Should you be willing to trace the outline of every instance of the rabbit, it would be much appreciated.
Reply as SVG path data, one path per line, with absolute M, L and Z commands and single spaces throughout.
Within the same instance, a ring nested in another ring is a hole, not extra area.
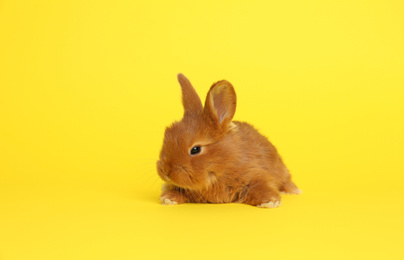
M 204 107 L 195 90 L 188 79 L 182 74 L 178 74 L 178 78 L 182 91 L 182 101 L 184 112 L 182 120 L 175 122 L 165 130 L 163 145 L 156 165 L 158 174 L 164 182 L 160 199 L 163 205 L 172 205 L 184 203 L 242 203 L 264 208 L 274 208 L 281 205 L 281 199 L 280 194 L 300 194 L 301 192 L 291 180 L 291 175 L 274 146 L 249 123 L 236 121 L 232 121 L 236 108 L 236 93 L 231 83 L 225 80 L 218 81 L 212 85 L 207 95 Z

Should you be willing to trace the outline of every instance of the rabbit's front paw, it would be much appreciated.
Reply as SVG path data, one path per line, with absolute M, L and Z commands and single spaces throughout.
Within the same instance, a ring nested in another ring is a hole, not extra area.
M 161 197 L 160 199 L 162 203 L 162 205 L 177 205 L 178 203 L 177 201 L 166 198 Z
M 186 197 L 182 194 L 178 192 L 174 191 L 164 191 L 160 197 L 160 201 L 162 202 L 162 205 L 175 205 L 180 204 L 186 202 Z
M 257 207 L 264 208 L 275 208 L 281 206 L 281 201 L 279 200 L 275 201 L 272 201 L 260 204 L 261 205 L 257 205 Z

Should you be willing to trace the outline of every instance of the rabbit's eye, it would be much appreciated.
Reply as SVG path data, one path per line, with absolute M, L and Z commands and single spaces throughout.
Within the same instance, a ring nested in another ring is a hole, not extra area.
M 197 154 L 201 152 L 201 147 L 199 146 L 195 146 L 191 149 L 190 154 L 193 155 Z

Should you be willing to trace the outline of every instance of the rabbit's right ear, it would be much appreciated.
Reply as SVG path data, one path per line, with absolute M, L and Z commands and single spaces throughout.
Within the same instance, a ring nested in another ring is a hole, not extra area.
M 190 115 L 201 114 L 203 110 L 203 106 L 201 101 L 200 98 L 188 79 L 182 74 L 181 73 L 177 75 L 179 83 L 180 83 L 182 91 L 182 101 L 184 109 L 184 116 Z

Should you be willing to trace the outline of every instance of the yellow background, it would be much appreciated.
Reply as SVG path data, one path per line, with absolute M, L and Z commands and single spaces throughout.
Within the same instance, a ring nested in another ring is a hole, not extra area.
M 0 2 L 0 260 L 23 259 L 403 259 L 403 225 L 404 69 L 404 1 L 82 1 L 4 1 Z M 239 96 L 235 119 L 251 122 L 277 146 L 303 193 L 298 196 L 284 195 L 282 208 L 266 210 L 238 204 L 161 206 L 158 199 L 162 182 L 157 178 L 155 164 L 161 145 L 165 126 L 181 118 L 180 89 L 175 76 L 180 72 L 188 76 L 203 100 L 210 84 L 224 78 L 233 83 Z

